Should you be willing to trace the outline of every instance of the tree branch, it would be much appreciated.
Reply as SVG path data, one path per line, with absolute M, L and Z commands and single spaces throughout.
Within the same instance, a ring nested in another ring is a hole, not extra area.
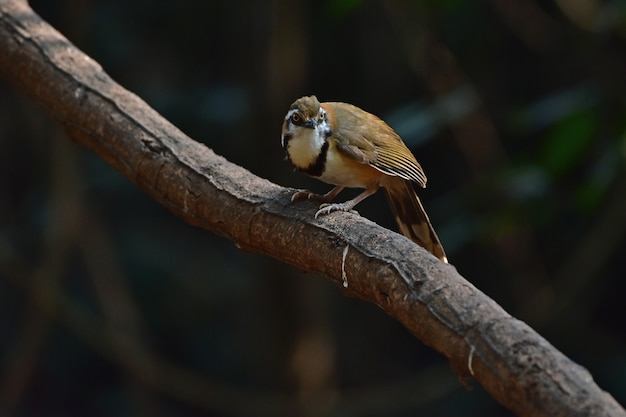
M 345 294 L 375 303 L 403 324 L 421 340 L 446 356 L 460 376 L 477 379 L 493 397 L 520 416 L 626 416 L 625 412 L 611 396 L 597 387 L 587 371 L 567 358 L 524 323 L 512 317 L 493 301 L 460 276 L 453 266 L 444 264 L 407 239 L 354 214 L 336 213 L 317 220 L 313 219 L 313 204 L 290 205 L 289 198 L 292 191 L 266 181 L 214 154 L 211 150 L 187 137 L 137 97 L 114 82 L 96 62 L 80 51 L 33 12 L 23 0 L 1 0 L 0 10 L 0 75 L 28 95 L 63 125 L 72 139 L 92 150 L 163 205 L 185 221 L 230 239 L 241 249 L 265 254 L 302 269 L 321 273 L 341 284 Z

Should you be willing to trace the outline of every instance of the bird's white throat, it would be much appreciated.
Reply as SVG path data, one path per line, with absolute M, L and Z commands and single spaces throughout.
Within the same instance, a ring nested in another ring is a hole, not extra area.
M 328 131 L 326 123 L 322 122 L 313 129 L 298 126 L 294 126 L 293 132 L 287 144 L 286 150 L 290 160 L 298 169 L 305 169 L 315 163 L 322 150 L 322 148 L 327 140 L 326 136 Z

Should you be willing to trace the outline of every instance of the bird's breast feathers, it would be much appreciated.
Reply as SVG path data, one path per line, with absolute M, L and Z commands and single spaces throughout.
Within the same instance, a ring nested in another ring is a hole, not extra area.
M 344 186 L 350 188 L 368 188 L 379 182 L 383 174 L 372 166 L 357 161 L 337 149 L 336 143 L 331 136 L 329 139 L 329 147 L 326 158 L 324 170 L 319 177 L 320 180 L 330 184 Z

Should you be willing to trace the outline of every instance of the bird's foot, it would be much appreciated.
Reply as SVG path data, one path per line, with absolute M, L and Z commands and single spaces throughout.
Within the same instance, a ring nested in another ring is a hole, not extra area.
M 331 201 L 324 195 L 316 194 L 309 191 L 310 190 L 303 189 L 305 190 L 300 190 L 292 195 L 291 200 L 291 202 L 294 202 L 304 200 L 311 200 L 324 201 L 326 202 Z
M 353 205 L 344 203 L 336 203 L 330 204 L 326 203 L 321 205 L 319 210 L 316 212 L 315 217 L 316 219 L 320 216 L 329 214 L 336 211 L 341 211 L 350 212 L 359 215 L 357 211 L 352 209 Z

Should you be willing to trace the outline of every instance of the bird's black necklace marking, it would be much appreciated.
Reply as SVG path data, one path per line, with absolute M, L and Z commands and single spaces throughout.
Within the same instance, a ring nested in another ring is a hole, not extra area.
M 285 133 L 282 141 L 283 148 L 286 152 L 288 145 L 289 142 L 292 138 L 292 134 L 289 134 Z
M 302 171 L 311 176 L 317 177 L 321 176 L 325 169 L 325 167 L 329 145 L 328 139 L 326 140 L 322 146 L 319 154 L 315 161 L 306 168 L 302 170 Z

